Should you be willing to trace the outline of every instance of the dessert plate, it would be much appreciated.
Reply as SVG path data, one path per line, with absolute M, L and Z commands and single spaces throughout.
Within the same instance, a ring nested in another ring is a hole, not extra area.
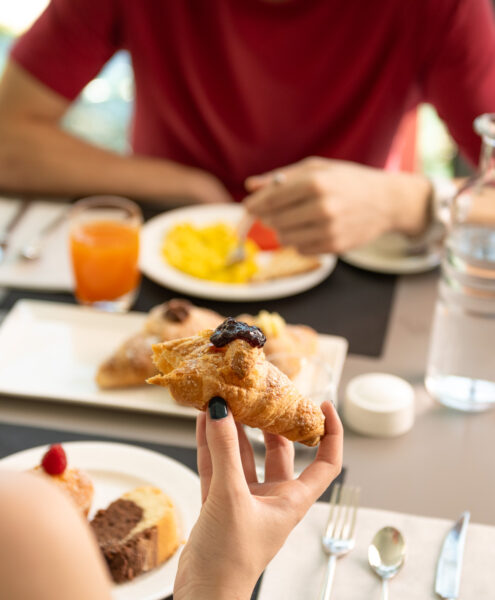
M 166 389 L 152 385 L 116 390 L 100 390 L 94 380 L 98 365 L 116 349 L 126 338 L 140 330 L 146 318 L 146 313 L 110 314 L 96 311 L 91 308 L 45 301 L 19 300 L 0 325 L 0 394 L 74 403 L 95 405 L 122 410 L 142 411 L 184 417 L 195 418 L 197 410 L 176 404 Z M 347 350 L 347 341 L 339 336 L 320 335 L 318 355 L 329 364 L 337 387 Z
M 142 485 L 152 485 L 158 487 L 171 498 L 178 512 L 182 536 L 185 541 L 199 515 L 201 504 L 200 485 L 198 476 L 185 466 L 170 458 L 153 451 L 126 444 L 103 442 L 67 442 L 62 444 L 66 452 L 69 466 L 80 468 L 89 474 L 94 484 L 95 494 L 90 519 L 99 508 L 105 508 L 122 494 Z M 163 565 L 127 583 L 114 585 L 112 596 L 114 600 L 159 600 L 172 594 L 181 548 Z M 0 460 L 0 467 L 20 471 L 28 470 L 39 464 L 47 446 L 41 446 L 16 453 Z
M 254 301 L 287 297 L 307 290 L 321 283 L 335 268 L 336 256 L 331 254 L 320 255 L 321 267 L 310 272 L 265 282 L 241 284 L 224 284 L 196 278 L 182 272 L 166 263 L 160 252 L 166 232 L 178 223 L 187 222 L 199 226 L 221 222 L 236 226 L 245 213 L 240 204 L 214 204 L 203 206 L 192 206 L 169 211 L 151 219 L 143 226 L 141 237 L 140 266 L 143 273 L 156 282 L 166 287 L 189 295 L 211 299 L 234 301 Z M 261 252 L 259 261 L 269 260 L 269 252 Z

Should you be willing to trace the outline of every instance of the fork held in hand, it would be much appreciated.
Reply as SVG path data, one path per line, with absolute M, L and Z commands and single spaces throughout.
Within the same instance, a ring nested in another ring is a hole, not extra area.
M 335 484 L 331 494 L 329 516 L 325 531 L 322 538 L 323 549 L 329 556 L 324 580 L 318 600 L 329 600 L 333 582 L 337 558 L 347 554 L 354 546 L 355 540 L 354 535 L 360 488 Z

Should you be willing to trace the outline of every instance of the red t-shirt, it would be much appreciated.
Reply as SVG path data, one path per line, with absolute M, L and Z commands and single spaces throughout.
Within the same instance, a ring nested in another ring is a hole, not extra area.
M 242 194 L 244 178 L 314 155 L 350 160 L 383 168 L 401 116 L 420 101 L 432 102 L 461 148 L 474 163 L 478 159 L 479 139 L 472 129 L 472 120 L 483 112 L 495 112 L 495 23 L 490 0 L 382 0 L 378 2 L 359 0 L 289 0 L 285 2 L 245 0 L 53 0 L 35 24 L 14 46 L 11 57 L 39 80 L 69 100 L 74 98 L 118 48 L 130 51 L 135 77 L 136 99 L 131 139 L 135 153 L 168 158 L 207 170 L 218 176 L 237 197 Z

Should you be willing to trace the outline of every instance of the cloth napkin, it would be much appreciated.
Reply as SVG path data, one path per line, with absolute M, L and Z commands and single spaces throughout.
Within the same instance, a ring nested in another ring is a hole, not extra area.
M 0 287 L 11 287 L 23 289 L 41 289 L 51 291 L 70 291 L 72 287 L 72 278 L 68 247 L 68 222 L 63 222 L 45 238 L 41 257 L 35 261 L 26 261 L 19 257 L 20 248 L 27 242 L 31 241 L 42 228 L 67 209 L 67 204 L 61 202 L 33 201 L 14 229 L 10 237 L 9 246 L 4 259 L 0 264 Z M 0 198 L 0 231 L 4 228 L 19 206 L 18 200 Z
M 355 549 L 337 562 L 332 596 L 333 600 L 379 600 L 381 596 L 381 582 L 368 566 L 367 549 L 375 533 L 381 528 L 388 525 L 395 526 L 403 533 L 407 546 L 405 564 L 397 576 L 389 582 L 389 597 L 401 600 L 438 600 L 434 588 L 437 560 L 446 534 L 453 525 L 452 521 L 442 520 L 371 509 L 361 508 L 358 512 Z M 321 537 L 328 515 L 328 504 L 316 503 L 291 534 L 282 549 L 266 568 L 257 600 L 317 600 L 325 572 L 327 560 L 321 546 Z M 495 598 L 495 527 L 475 524 L 469 524 L 464 555 L 459 598 L 463 600 L 475 600 Z

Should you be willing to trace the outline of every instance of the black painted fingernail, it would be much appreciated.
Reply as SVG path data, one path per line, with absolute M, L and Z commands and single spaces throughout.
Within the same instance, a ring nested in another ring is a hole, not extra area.
M 226 417 L 228 413 L 227 405 L 224 399 L 217 396 L 210 399 L 209 403 L 209 407 L 210 417 L 215 420 L 218 420 Z

